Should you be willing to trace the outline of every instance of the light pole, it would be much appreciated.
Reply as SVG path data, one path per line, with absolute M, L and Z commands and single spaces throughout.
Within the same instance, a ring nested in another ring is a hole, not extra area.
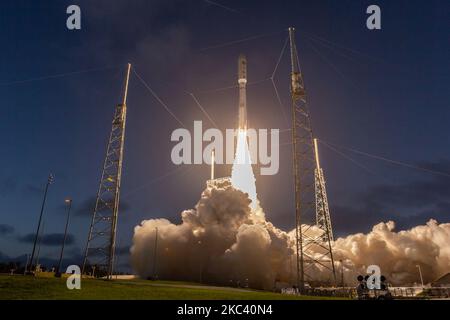
M 424 288 L 424 285 L 422 273 L 420 265 L 416 265 L 417 269 L 418 268 L 421 281 L 422 288 Z
M 200 275 L 199 273 L 200 279 L 199 278 L 201 284 L 202 283 L 203 273 L 204 262 L 202 258 L 201 260 L 200 267 Z M 201 249 L 202 241 L 199 240 L 198 243 L 198 247 L 200 252 L 199 252 L 201 256 Z
M 40 234 L 38 235 L 37 248 L 36 256 L 35 261 L 36 259 L 35 267 L 35 271 L 36 271 L 38 266 L 39 266 L 39 270 L 41 269 L 40 266 L 39 260 L 40 256 L 40 252 L 41 248 L 42 238 L 44 234 L 45 226 L 45 220 L 43 220 L 42 223 Z
M 26 254 L 27 258 L 26 263 L 24 270 L 24 275 L 25 275 L 28 269 L 29 260 L 30 256 L 30 254 Z
M 155 227 L 155 236 L 154 249 L 153 266 L 153 276 L 154 280 L 157 280 L 156 270 L 157 266 L 157 260 L 156 262 L 157 256 L 157 251 L 158 233 L 158 227 Z
M 115 270 L 116 276 L 116 281 L 118 278 L 118 269 L 119 263 L 120 251 L 118 255 L 116 251 L 114 262 L 113 260 L 114 265 L 114 269 L 112 270 Z M 117 238 L 117 247 L 120 248 L 119 242 L 120 244 L 119 238 Z M 111 274 L 111 278 L 112 280 L 112 276 Z
M 65 228 L 64 236 L 61 251 L 58 266 L 55 275 L 55 277 L 61 277 L 61 271 L 60 273 L 62 261 L 63 257 L 64 249 L 67 236 L 68 226 L 69 224 L 70 214 L 72 203 L 72 198 L 71 200 L 70 198 L 65 200 L 65 203 L 68 204 L 67 215 L 66 223 Z
M 39 218 L 36 234 L 35 236 L 33 248 L 30 261 L 30 273 L 32 272 L 34 256 L 35 254 L 36 246 L 39 235 L 42 218 L 45 206 L 46 199 L 49 185 L 53 183 L 53 176 L 54 175 L 50 174 L 49 175 L 45 189 L 42 205 Z

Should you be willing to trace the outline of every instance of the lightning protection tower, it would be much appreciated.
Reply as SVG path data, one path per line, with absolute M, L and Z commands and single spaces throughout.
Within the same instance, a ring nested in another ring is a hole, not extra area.
M 115 110 L 101 178 L 91 222 L 83 262 L 82 274 L 88 272 L 87 268 L 98 276 L 106 276 L 108 280 L 112 278 L 115 254 L 116 235 L 120 198 L 120 191 L 124 145 L 126 117 L 127 106 L 126 105 L 131 64 L 128 64 L 126 73 L 123 97 L 123 101 L 115 107 Z
M 289 31 L 291 68 L 292 127 L 293 161 L 296 231 L 297 284 L 300 292 L 304 292 L 306 282 L 312 285 L 325 277 L 324 272 L 329 272 L 331 277 L 326 278 L 335 282 L 335 275 L 334 262 L 331 249 L 332 234 L 330 228 L 322 228 L 328 224 L 317 224 L 327 218 L 322 217 L 326 210 L 316 210 L 317 203 L 322 209 L 326 201 L 325 191 L 320 184 L 316 188 L 316 173 L 321 171 L 317 166 L 314 147 L 313 133 L 305 88 L 295 41 L 295 29 L 291 27 Z M 314 225 L 313 218 L 317 212 L 320 216 Z
M 326 190 L 325 181 L 325 177 L 322 169 L 320 165 L 319 155 L 318 150 L 318 140 L 314 137 L 314 146 L 316 163 L 315 174 L 315 185 L 316 207 L 316 225 L 323 230 L 327 231 L 323 233 L 322 240 L 328 245 L 329 249 L 330 256 L 332 257 L 331 243 L 334 239 L 329 208 Z

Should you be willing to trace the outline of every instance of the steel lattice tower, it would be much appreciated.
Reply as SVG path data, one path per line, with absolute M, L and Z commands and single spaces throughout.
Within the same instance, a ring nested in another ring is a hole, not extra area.
M 122 103 L 116 106 L 112 123 L 112 127 L 105 157 L 102 174 L 96 199 L 95 208 L 92 217 L 83 262 L 82 275 L 90 267 L 92 272 L 99 276 L 106 275 L 107 279 L 112 279 L 114 264 L 117 226 L 120 198 L 120 191 L 124 145 L 127 106 L 126 105 L 128 87 L 131 65 L 128 64 L 126 76 Z
M 314 275 L 325 270 L 330 270 L 335 283 L 335 271 L 331 245 L 332 237 L 331 226 L 321 221 L 328 221 L 325 215 L 329 210 L 323 209 L 327 203 L 324 184 L 320 183 L 320 178 L 323 174 L 317 164 L 315 155 L 313 134 L 304 83 L 295 42 L 295 28 L 289 28 L 291 64 L 291 82 L 292 118 L 293 167 L 296 225 L 297 282 L 300 292 L 304 292 L 306 280 L 312 282 L 318 278 Z M 316 225 L 307 220 L 316 216 Z
M 322 239 L 329 247 L 330 255 L 332 255 L 331 246 L 331 241 L 334 241 L 334 239 L 329 208 L 326 190 L 325 179 L 323 171 L 320 164 L 318 149 L 317 139 L 314 139 L 315 157 L 316 161 L 315 178 L 315 184 L 316 206 L 316 225 L 320 227 L 322 230 L 326 230 L 328 232 L 324 232 Z M 325 236 L 329 233 L 329 237 Z

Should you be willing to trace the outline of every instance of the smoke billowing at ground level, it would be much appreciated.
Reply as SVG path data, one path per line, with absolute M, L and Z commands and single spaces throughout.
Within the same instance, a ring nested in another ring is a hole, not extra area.
M 273 289 L 275 282 L 293 283 L 295 279 L 295 241 L 294 232 L 285 232 L 275 227 L 261 215 L 253 213 L 249 207 L 250 201 L 246 194 L 232 187 L 229 182 L 206 188 L 194 209 L 182 211 L 182 224 L 176 225 L 165 219 L 144 220 L 135 230 L 131 252 L 131 261 L 136 274 L 144 279 L 156 275 L 161 279 L 181 280 L 223 285 L 247 285 L 252 288 Z M 337 239 L 333 246 L 339 279 L 342 268 L 346 284 L 354 284 L 356 276 L 363 273 L 368 265 L 375 264 L 379 265 L 383 274 L 395 285 L 404 285 L 419 281 L 416 264 L 421 266 L 425 282 L 429 282 L 450 270 L 450 224 L 439 224 L 432 219 L 426 225 L 399 232 L 394 232 L 394 222 L 380 223 L 368 234 L 357 234 Z M 319 279 L 329 280 L 330 274 L 317 269 L 313 271 Z M 158 233 L 157 242 L 155 246 L 156 228 Z

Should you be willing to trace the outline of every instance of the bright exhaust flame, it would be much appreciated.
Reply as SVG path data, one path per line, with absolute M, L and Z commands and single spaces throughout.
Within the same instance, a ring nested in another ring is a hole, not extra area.
M 244 129 L 239 129 L 238 134 L 237 141 L 237 145 L 235 157 L 232 169 L 231 180 L 232 186 L 237 189 L 241 190 L 242 192 L 247 193 L 250 200 L 252 201 L 250 205 L 252 211 L 262 216 L 262 210 L 260 210 L 259 203 L 256 191 L 255 178 L 252 167 L 252 163 L 247 139 L 247 131 Z

